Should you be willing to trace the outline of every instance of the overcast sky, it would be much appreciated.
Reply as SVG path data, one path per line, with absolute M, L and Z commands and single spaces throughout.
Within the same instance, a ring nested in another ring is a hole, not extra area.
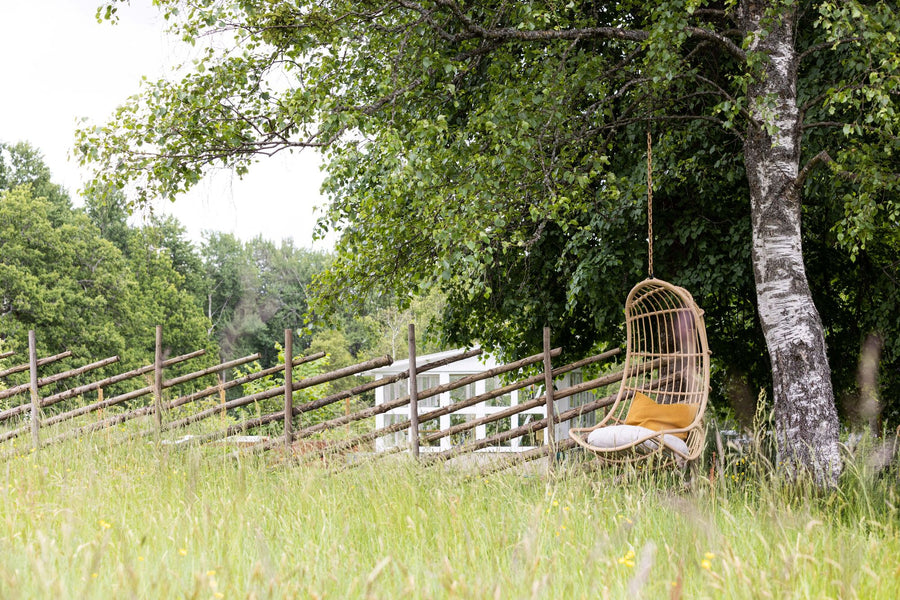
M 76 205 L 81 204 L 77 193 L 89 174 L 70 159 L 76 125 L 81 117 L 100 124 L 129 96 L 137 92 L 142 75 L 152 79 L 166 76 L 179 59 L 180 46 L 164 34 L 162 20 L 147 0 L 135 0 L 120 9 L 120 22 L 116 25 L 96 22 L 95 13 L 100 0 L 0 0 L 0 142 L 28 141 L 41 150 L 55 180 L 67 188 Z M 296 246 L 313 247 L 311 235 L 316 215 L 313 208 L 325 204 L 318 191 L 323 177 L 319 169 L 319 156 L 309 150 L 292 156 L 285 153 L 257 164 L 243 180 L 222 171 L 200 183 L 197 189 L 174 203 L 162 202 L 154 209 L 173 213 L 188 230 L 190 238 L 198 242 L 203 229 L 231 232 L 246 240 L 260 234 L 275 241 L 293 237 Z M 326 245 L 319 241 L 314 247 L 322 249 Z

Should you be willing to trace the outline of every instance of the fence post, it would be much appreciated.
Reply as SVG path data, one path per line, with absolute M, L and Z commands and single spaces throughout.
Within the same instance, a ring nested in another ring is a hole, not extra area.
M 293 337 L 292 329 L 284 329 L 284 358 L 285 362 L 284 379 L 284 426 L 285 448 L 286 456 L 290 457 L 292 446 L 292 422 L 293 410 L 292 395 L 293 391 L 292 384 L 292 359 L 293 351 L 292 347 Z
M 551 352 L 550 337 L 550 327 L 544 327 L 543 332 L 543 358 L 544 374 L 545 394 L 547 418 L 546 441 L 549 451 L 549 466 L 552 471 L 556 461 L 555 423 L 556 425 L 552 368 L 550 350 Z
M 226 370 L 222 370 L 217 374 L 219 402 L 223 406 L 226 402 L 226 393 L 225 389 L 226 377 L 227 373 Z M 223 427 L 227 419 L 227 415 L 225 410 L 223 410 L 221 419 Z
M 162 400 L 163 378 L 162 328 L 162 326 L 157 324 L 155 332 L 155 351 L 154 374 L 154 383 L 153 388 L 155 423 L 157 434 L 161 433 L 162 423 Z
M 410 419 L 409 438 L 411 455 L 415 458 L 419 458 L 419 427 L 418 410 L 416 357 L 415 334 L 415 325 L 410 322 L 408 335 L 409 353 L 409 393 Z
M 28 333 L 29 351 L 30 385 L 31 405 L 31 428 L 33 448 L 35 452 L 40 449 L 40 439 L 39 434 L 41 414 L 40 407 L 40 401 L 38 383 L 38 372 L 35 331 L 30 329 Z

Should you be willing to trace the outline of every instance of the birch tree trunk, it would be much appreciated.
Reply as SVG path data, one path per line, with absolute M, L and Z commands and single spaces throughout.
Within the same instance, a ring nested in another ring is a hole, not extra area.
M 767 58 L 747 90 L 752 119 L 745 138 L 744 155 L 750 190 L 753 243 L 752 253 L 759 314 L 771 360 L 778 462 L 787 477 L 794 478 L 804 472 L 811 473 L 819 485 L 835 485 L 841 470 L 838 442 L 838 423 L 821 319 L 812 299 L 804 267 L 801 243 L 801 206 L 798 182 L 802 120 L 797 102 L 798 57 L 794 44 L 795 11 L 786 2 L 747 0 L 742 5 L 744 30 L 753 36 L 749 50 L 763 53 Z

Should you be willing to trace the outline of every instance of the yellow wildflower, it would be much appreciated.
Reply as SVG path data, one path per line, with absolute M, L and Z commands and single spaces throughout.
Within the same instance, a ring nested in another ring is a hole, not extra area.
M 624 556 L 618 559 L 618 563 L 626 566 L 630 568 L 635 566 L 635 561 L 634 563 L 635 554 L 633 550 L 628 550 Z

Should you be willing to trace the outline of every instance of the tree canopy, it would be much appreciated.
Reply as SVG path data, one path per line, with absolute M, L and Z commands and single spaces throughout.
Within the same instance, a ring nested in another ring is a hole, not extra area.
M 649 129 L 654 141 L 656 274 L 689 287 L 709 311 L 714 352 L 750 386 L 772 379 L 780 458 L 787 467 L 809 466 L 823 482 L 839 473 L 833 379 L 839 395 L 853 391 L 849 379 L 862 336 L 882 331 L 888 365 L 897 365 L 899 211 L 897 166 L 900 21 L 896 2 L 763 0 L 632 2 L 460 2 L 456 0 L 329 2 L 246 0 L 239 2 L 158 0 L 165 17 L 186 42 L 201 45 L 201 57 L 181 77 L 151 82 L 105 124 L 79 133 L 78 154 L 98 170 L 95 185 L 134 189 L 136 201 L 178 196 L 214 165 L 229 165 L 242 174 L 258 157 L 293 148 L 322 147 L 328 159 L 330 211 L 319 227 L 339 230 L 338 258 L 318 289 L 318 307 L 330 310 L 377 287 L 402 298 L 437 285 L 448 294 L 443 323 L 453 341 L 481 340 L 513 352 L 537 346 L 544 323 L 574 352 L 621 336 L 620 309 L 626 290 L 646 272 L 645 137 Z M 118 1 L 105 2 L 100 15 L 113 19 Z M 896 390 L 896 371 L 885 379 Z

